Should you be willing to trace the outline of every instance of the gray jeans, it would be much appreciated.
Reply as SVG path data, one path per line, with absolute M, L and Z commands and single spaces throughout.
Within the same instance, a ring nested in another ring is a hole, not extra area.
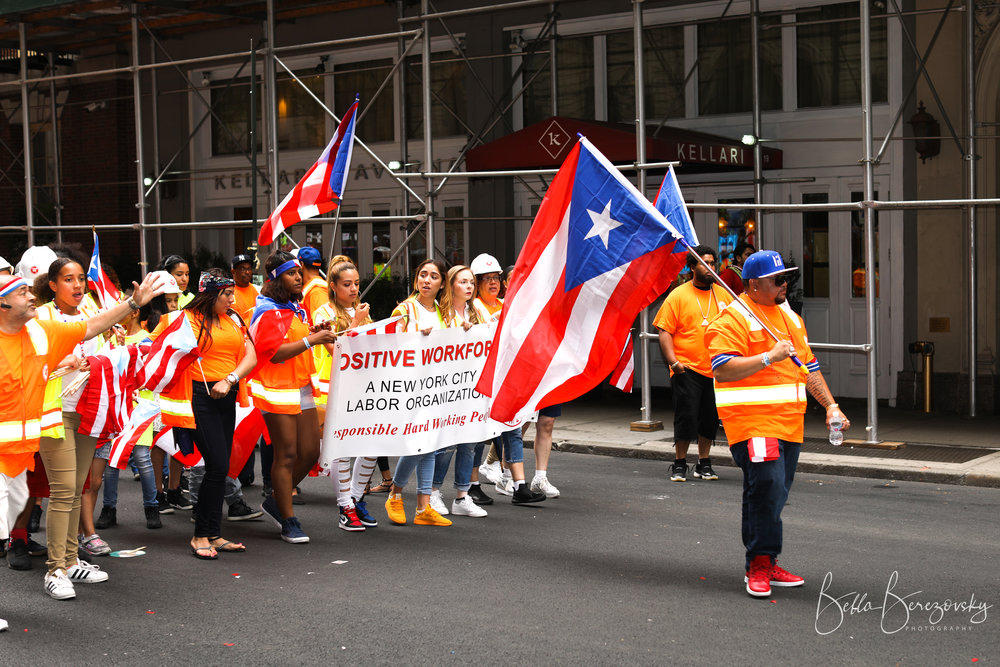
M 188 491 L 193 503 L 198 503 L 198 494 L 205 471 L 204 465 L 198 465 L 187 470 L 188 480 Z M 239 500 L 243 499 L 240 480 L 227 476 L 225 480 L 225 499 L 228 505 L 232 505 Z

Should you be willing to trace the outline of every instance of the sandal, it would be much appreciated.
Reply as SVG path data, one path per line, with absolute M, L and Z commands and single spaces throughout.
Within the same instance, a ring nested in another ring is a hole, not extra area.
M 191 552 L 194 557 L 204 560 L 218 560 L 218 555 L 214 547 L 210 546 L 204 547 L 196 547 L 191 544 Z
M 305 501 L 300 494 L 302 494 L 298 486 L 294 486 L 292 494 L 292 501 L 293 505 L 302 505 L 306 504 Z
M 382 480 L 379 484 L 370 488 L 368 492 L 373 494 L 384 493 L 388 493 L 391 491 L 392 483 L 392 478 Z
M 241 543 L 236 543 L 226 540 L 220 536 L 221 537 L 210 538 L 211 547 L 215 549 L 217 552 L 232 553 L 246 552 L 246 547 Z M 222 543 L 216 543 L 217 540 L 222 540 Z

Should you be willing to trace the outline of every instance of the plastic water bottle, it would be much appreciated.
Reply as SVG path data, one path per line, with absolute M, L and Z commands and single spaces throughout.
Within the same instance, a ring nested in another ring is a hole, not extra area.
M 830 424 L 829 441 L 831 445 L 838 446 L 842 445 L 844 438 L 842 430 L 844 422 L 843 421 L 843 417 L 839 410 L 835 410 L 831 415 Z

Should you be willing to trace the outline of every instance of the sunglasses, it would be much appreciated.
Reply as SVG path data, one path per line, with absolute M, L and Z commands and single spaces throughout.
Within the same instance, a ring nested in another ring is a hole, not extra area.
M 774 282 L 775 286 L 780 287 L 787 283 L 787 279 L 785 275 L 780 275 L 772 278 L 773 282 Z

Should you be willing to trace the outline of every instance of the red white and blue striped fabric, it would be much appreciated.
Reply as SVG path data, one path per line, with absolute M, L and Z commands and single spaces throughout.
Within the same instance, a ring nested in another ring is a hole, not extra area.
M 286 229 L 298 222 L 336 209 L 342 199 L 348 176 L 354 140 L 355 118 L 359 103 L 357 99 L 339 123 L 336 133 L 316 163 L 308 170 L 303 178 L 285 197 L 261 227 L 259 242 L 262 246 L 270 244 Z
M 254 448 L 265 429 L 264 419 L 260 410 L 252 406 L 246 407 L 236 405 L 236 422 L 230 459 L 230 464 L 228 476 L 232 478 L 237 478 L 248 460 Z
M 161 412 L 156 402 L 145 399 L 141 399 L 133 410 L 121 432 L 112 440 L 108 464 L 120 470 L 126 468 L 133 449 L 138 441 L 151 425 Z
M 95 229 L 93 233 L 94 239 L 94 248 L 87 274 L 88 288 L 96 292 L 99 298 L 101 309 L 106 309 L 118 302 L 121 298 L 121 293 L 110 278 L 103 270 L 100 258 L 98 236 Z
M 349 336 L 370 335 L 375 335 L 389 333 L 397 333 L 399 329 L 399 323 L 404 317 L 400 315 L 375 322 L 345 331 L 345 335 Z
M 192 454 L 186 455 L 181 452 L 174 439 L 172 428 L 167 428 L 162 430 L 155 435 L 153 444 L 161 449 L 187 467 L 191 467 L 199 465 L 204 461 L 195 444 Z
M 506 423 L 546 406 L 567 402 L 596 386 L 613 372 L 637 314 L 667 288 L 684 264 L 686 252 L 677 229 L 583 137 L 570 153 L 547 191 L 515 267 L 500 320 L 477 390 L 493 399 L 489 417 Z
M 133 394 L 136 386 L 136 377 L 141 360 L 137 346 L 130 345 L 108 349 L 87 358 L 90 368 L 90 376 L 78 403 L 77 410 L 81 417 L 79 432 L 101 439 L 106 439 L 121 432 L 123 423 L 131 415 Z
M 767 437 L 753 437 L 748 439 L 747 447 L 750 460 L 755 463 L 777 460 L 780 456 L 779 442 L 777 438 Z
M 138 386 L 159 394 L 168 389 L 187 367 L 191 363 L 200 356 L 197 346 L 197 340 L 188 318 L 182 312 L 178 312 L 173 321 L 153 343 L 150 348 L 138 378 Z
M 634 374 L 634 355 L 632 335 L 630 331 L 621 357 L 611 376 L 610 381 L 612 385 L 627 393 L 631 393 L 633 388 Z

